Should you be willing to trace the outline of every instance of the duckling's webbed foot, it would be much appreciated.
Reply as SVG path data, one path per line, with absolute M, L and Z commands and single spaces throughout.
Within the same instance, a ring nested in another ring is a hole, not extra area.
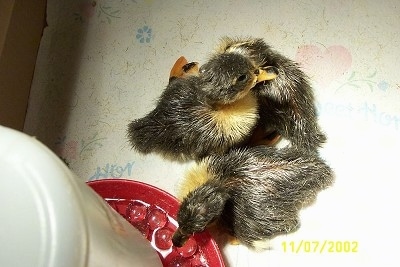
M 184 78 L 190 75 L 198 75 L 199 71 L 199 64 L 196 62 L 188 62 L 185 57 L 181 56 L 175 63 L 171 69 L 170 73 L 169 80 L 170 81 L 177 78 Z
M 281 138 L 281 135 L 275 130 L 269 130 L 262 126 L 258 125 L 253 131 L 249 140 L 245 145 L 248 146 L 257 146 L 262 145 L 269 146 L 273 146 L 277 144 Z

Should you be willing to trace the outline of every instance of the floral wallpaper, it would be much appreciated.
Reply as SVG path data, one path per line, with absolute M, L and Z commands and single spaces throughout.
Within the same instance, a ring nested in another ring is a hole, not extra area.
M 203 62 L 207 59 L 222 36 L 251 36 L 263 38 L 276 50 L 298 62 L 311 79 L 315 91 L 320 123 L 329 139 L 320 152 L 335 170 L 336 181 L 333 187 L 323 192 L 316 203 L 302 213 L 302 227 L 298 232 L 272 240 L 272 249 L 258 254 L 241 246 L 228 246 L 223 248 L 228 266 L 290 266 L 301 263 L 308 266 L 335 266 L 346 263 L 346 266 L 387 266 L 399 260 L 394 259 L 395 251 L 388 241 L 398 234 L 399 220 L 393 216 L 393 203 L 398 194 L 394 185 L 398 178 L 400 142 L 400 82 L 398 66 L 400 59 L 400 2 L 395 0 L 376 1 L 366 0 L 249 1 L 229 0 L 225 1 L 122 0 L 78 0 L 70 1 L 48 0 L 47 25 L 44 31 L 33 80 L 25 130 L 48 146 L 82 179 L 87 181 L 108 178 L 127 178 L 147 182 L 174 194 L 179 180 L 191 163 L 183 164 L 165 161 L 156 155 L 142 156 L 131 150 L 126 138 L 126 128 L 130 120 L 141 117 L 151 110 L 167 83 L 170 69 L 177 58 L 183 55 L 189 60 Z M 321 252 L 311 250 L 313 242 L 332 244 L 335 249 Z M 357 251 L 335 248 L 357 243 Z

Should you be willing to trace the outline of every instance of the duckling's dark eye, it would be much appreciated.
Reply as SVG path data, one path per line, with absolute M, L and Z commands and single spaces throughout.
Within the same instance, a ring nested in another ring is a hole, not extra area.
M 247 75 L 245 74 L 242 75 L 237 78 L 237 82 L 242 82 L 246 80 L 247 79 Z

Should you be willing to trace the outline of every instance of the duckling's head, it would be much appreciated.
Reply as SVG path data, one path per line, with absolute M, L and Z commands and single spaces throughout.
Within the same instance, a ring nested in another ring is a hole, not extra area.
M 179 226 L 172 239 L 174 246 L 179 247 L 183 246 L 186 241 L 192 234 L 203 231 L 213 221 L 220 216 L 229 197 L 228 192 L 214 183 L 206 182 L 206 183 L 195 189 L 186 196 L 182 202 L 178 212 L 177 219 Z
M 225 53 L 237 53 L 242 55 L 252 60 L 256 66 L 263 66 L 269 62 L 266 62 L 266 57 L 265 53 L 268 53 L 271 49 L 269 45 L 265 43 L 263 39 L 259 38 L 254 38 L 250 37 L 244 38 L 238 37 L 234 38 L 225 36 L 226 37 L 222 37 L 215 52 L 218 54 Z
M 207 94 L 210 101 L 215 103 L 224 104 L 232 103 L 242 98 L 250 92 L 250 91 L 255 85 L 257 81 L 257 76 L 259 73 L 259 69 L 246 57 L 237 53 L 223 53 L 221 54 L 217 54 L 211 57 L 205 64 L 201 66 L 199 75 L 204 85 L 202 88 Z

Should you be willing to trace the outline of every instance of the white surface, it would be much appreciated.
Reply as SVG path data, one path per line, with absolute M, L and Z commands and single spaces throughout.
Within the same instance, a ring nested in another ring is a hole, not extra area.
M 150 183 L 174 194 L 178 182 L 187 166 L 165 161 L 155 155 L 141 156 L 130 149 L 126 139 L 126 127 L 130 120 L 140 117 L 150 111 L 167 82 L 170 69 L 177 58 L 182 55 L 189 59 L 204 62 L 222 35 L 263 37 L 278 51 L 300 63 L 312 79 L 316 94 L 321 126 L 328 135 L 328 142 L 320 152 L 336 172 L 336 181 L 333 187 L 321 193 L 316 203 L 302 212 L 302 226 L 298 232 L 273 240 L 274 249 L 260 253 L 251 252 L 241 246 L 230 246 L 223 249 L 229 266 L 290 266 L 297 264 L 308 266 L 377 266 L 397 266 L 399 262 L 395 249 L 399 234 L 397 217 L 399 198 L 397 191 L 400 142 L 400 86 L 398 62 L 400 62 L 400 4 L 398 0 L 386 1 L 361 0 L 351 1 L 235 1 L 159 1 L 155 0 L 89 1 L 62 1 L 48 0 L 48 27 L 44 33 L 36 69 L 25 131 L 41 140 L 67 161 L 74 172 L 84 180 L 112 177 L 125 177 Z M 335 252 L 312 253 L 300 250 L 297 254 L 283 251 L 282 242 L 319 241 L 358 242 L 357 253 Z
M 2 217 L 0 224 L 0 235 L 1 239 L 0 254 L 0 266 L 83 267 L 116 266 L 120 267 L 137 266 L 162 266 L 159 256 L 140 232 L 133 227 L 110 207 L 91 189 L 82 181 L 77 179 L 67 167 L 49 150 L 34 138 L 13 130 L 0 126 L 0 167 L 2 171 L 0 193 L 0 202 Z

